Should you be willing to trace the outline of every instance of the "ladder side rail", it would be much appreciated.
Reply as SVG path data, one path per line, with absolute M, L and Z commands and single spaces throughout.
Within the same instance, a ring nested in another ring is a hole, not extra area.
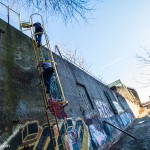
M 64 91 L 63 93 L 63 91 L 60 80 L 58 74 L 56 66 L 52 52 L 50 46 L 47 34 L 46 33 L 45 27 L 44 24 L 43 18 L 41 17 L 43 28 L 46 41 L 48 49 L 49 55 L 50 55 L 52 60 L 52 64 L 54 68 L 55 73 L 57 81 L 59 85 L 58 85 L 61 91 L 60 91 L 65 101 Z M 54 115 L 56 122 L 56 124 L 60 138 L 62 145 L 62 149 L 64 149 L 64 147 L 63 143 L 62 138 L 59 127 L 58 122 L 56 115 L 56 111 L 54 106 L 52 106 L 54 111 Z
M 64 146 L 61 133 L 60 132 L 59 125 L 58 124 L 58 120 L 56 116 L 56 114 L 55 107 L 53 105 L 54 112 L 54 116 L 56 121 L 56 125 L 58 130 L 59 135 L 58 138 L 60 135 L 60 142 L 61 140 L 63 150 L 64 150 Z
M 41 86 L 42 90 L 42 94 L 44 101 L 45 110 L 46 116 L 47 119 L 50 132 L 50 137 L 52 141 L 53 149 L 55 149 L 55 145 L 53 140 L 52 137 L 52 133 L 50 125 L 50 123 L 47 110 L 46 110 L 48 105 L 48 101 L 47 100 L 45 87 L 43 83 L 44 83 L 43 80 L 44 82 L 43 78 L 42 69 L 40 61 L 39 53 L 37 48 L 37 44 L 35 42 L 35 38 L 34 34 L 33 23 L 32 18 L 30 18 L 30 24 L 33 26 L 30 28 L 31 30 L 32 39 L 34 43 L 33 44 L 36 58 L 37 66 L 39 65 L 38 75 L 40 79 L 42 82 Z
M 43 74 L 41 77 L 39 76 L 41 79 L 42 83 L 41 84 L 42 94 L 44 101 L 45 111 L 48 124 L 50 132 L 50 137 L 52 141 L 53 149 L 55 149 L 55 146 L 54 141 L 52 137 L 52 134 L 50 122 L 50 118 L 49 118 L 47 110 L 48 102 L 46 95 L 46 93 L 45 86 L 43 80 L 44 82 L 43 78 Z M 40 67 L 41 70 L 38 71 L 40 75 L 42 69 L 41 64 Z M 39 57 L 38 55 L 38 59 L 39 61 Z
M 58 73 L 55 62 L 51 48 L 49 43 L 48 36 L 46 33 L 45 27 L 44 26 L 44 22 L 42 18 L 42 23 L 44 31 L 44 33 L 47 45 L 49 55 L 50 55 L 52 63 L 52 67 L 53 66 L 56 77 L 57 83 L 58 83 L 59 91 L 61 92 L 61 96 L 64 102 L 65 101 L 66 103 L 66 100 L 62 86 Z
M 48 52 L 50 56 L 51 54 L 52 64 L 52 65 L 54 69 L 56 77 L 57 85 L 58 83 L 59 92 L 61 93 L 61 97 L 63 98 L 60 98 L 64 101 L 66 101 L 66 100 L 62 86 L 58 73 L 55 61 L 53 57 L 52 51 L 49 49 Z
M 64 93 L 62 88 L 61 86 L 60 88 L 61 84 L 57 70 L 55 62 L 51 48 L 49 43 L 48 34 L 47 36 L 46 32 L 43 19 L 41 17 L 42 21 L 42 25 L 44 30 L 44 34 L 45 38 L 48 51 L 49 55 L 51 58 L 52 66 L 53 66 L 56 77 L 57 82 L 60 89 L 59 89 L 64 99 L 65 99 Z
M 46 116 L 49 128 L 50 132 L 50 137 L 52 141 L 53 149 L 55 148 L 54 140 L 52 138 L 52 134 L 51 127 L 48 114 L 47 109 L 46 111 L 48 104 L 48 99 L 47 101 L 45 86 L 43 80 L 44 82 L 43 77 L 42 73 L 41 75 L 42 71 L 42 68 L 40 62 L 39 65 L 40 63 L 39 69 L 41 70 L 38 70 L 38 74 L 40 79 L 42 83 L 41 84 L 42 94 L 44 102 Z M 40 57 L 38 56 L 38 61 L 40 61 Z M 37 53 L 38 54 L 38 50 Z

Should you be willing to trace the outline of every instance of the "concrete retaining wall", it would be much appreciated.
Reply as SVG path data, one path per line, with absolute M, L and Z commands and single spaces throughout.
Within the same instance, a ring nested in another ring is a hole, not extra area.
M 2 47 L 0 47 L 0 54 L 1 52 L 0 61 L 1 66 L 0 73 L 0 100 L 1 104 L 0 109 L 0 118 L 2 118 L 0 124 L 0 128 L 3 130 L 6 126 L 11 127 L 13 121 L 18 120 L 22 123 L 28 120 L 33 120 L 37 119 L 43 123 L 46 118 L 44 115 L 43 107 L 44 108 L 42 100 L 39 86 L 35 86 L 38 80 L 35 62 L 31 60 L 34 56 L 32 44 L 31 39 L 16 29 L 12 27 L 0 19 L 0 29 L 2 29 L 6 32 L 3 35 L 2 43 Z M 113 92 L 106 86 L 77 67 L 73 64 L 64 59 L 63 59 L 56 55 L 54 55 L 55 60 L 57 64 L 58 71 L 60 78 L 64 91 L 67 101 L 68 99 L 69 105 L 65 109 L 68 118 L 76 119 L 79 117 L 83 119 L 88 127 L 90 135 L 91 142 L 88 144 L 95 149 L 101 149 L 109 145 L 113 140 L 117 138 L 120 132 L 113 128 L 103 123 L 103 120 L 109 121 L 111 123 L 121 128 L 125 128 L 126 125 L 131 121 L 130 116 L 126 116 L 125 108 L 122 114 L 117 113 L 117 108 L 113 105 L 112 101 L 115 101 L 120 105 L 114 96 Z M 126 124 L 121 121 L 125 122 L 126 119 Z

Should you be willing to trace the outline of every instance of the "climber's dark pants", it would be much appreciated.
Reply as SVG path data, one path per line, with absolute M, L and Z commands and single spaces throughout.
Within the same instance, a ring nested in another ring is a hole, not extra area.
M 46 93 L 49 93 L 50 91 L 50 84 L 51 78 L 54 72 L 54 69 L 52 67 L 48 67 L 50 68 L 44 69 L 43 73 L 43 77 L 46 88 Z

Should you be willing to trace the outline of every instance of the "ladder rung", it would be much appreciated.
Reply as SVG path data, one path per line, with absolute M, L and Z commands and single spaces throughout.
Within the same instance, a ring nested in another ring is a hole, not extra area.
M 21 21 L 21 25 L 23 23 L 31 23 L 29 22 L 25 22 Z
M 53 126 L 57 124 L 56 122 L 54 123 L 50 123 L 51 126 Z
M 63 104 L 65 102 L 56 102 L 56 103 L 51 105 L 47 105 L 47 109 L 52 107 L 58 104 Z M 60 109 L 56 110 L 56 112 L 62 109 L 66 106 L 68 105 L 68 101 L 65 101 L 66 104 L 62 105 Z
M 68 105 L 68 101 L 65 101 L 65 105 L 64 103 L 63 108 Z
M 29 29 L 24 29 L 26 30 L 22 30 L 24 31 L 31 30 Z
M 50 105 L 48 105 L 48 107 L 52 107 L 58 104 L 63 104 L 64 102 L 62 101 L 60 102 L 55 102 L 54 104 Z M 67 102 L 65 105 L 69 103 L 66 101 L 65 102 Z
M 55 128 L 59 128 L 56 126 L 52 126 L 53 130 Z M 57 121 L 56 124 L 57 126 Z
M 38 33 L 34 33 L 33 36 L 35 35 L 42 34 L 44 33 L 42 32 L 36 32 Z
M 31 27 L 30 22 L 21 22 L 21 24 L 20 24 L 22 28 L 30 28 Z
M 50 119 L 48 120 L 53 123 L 57 120 L 54 119 Z
M 52 123 L 54 124 L 49 124 L 53 126 L 57 124 L 58 123 Z
M 31 42 L 36 43 L 36 40 L 34 39 L 31 40 L 33 41 Z
M 55 129 L 56 127 L 57 126 L 52 126 L 51 124 L 51 129 Z
M 56 120 L 54 119 L 50 120 L 52 119 L 49 119 L 50 125 L 53 123 L 53 124 L 57 124 Z
M 44 124 L 43 127 L 46 127 L 47 126 L 48 128 L 49 124 Z M 52 126 L 53 128 L 49 128 L 52 130 L 57 127 L 54 127 L 52 125 L 51 123 L 50 126 Z M 56 122 L 56 124 L 57 124 L 57 123 Z
M 44 46 L 48 44 L 47 42 L 46 44 L 43 44 L 40 46 Z
M 69 104 L 67 102 L 64 106 L 63 104 L 60 109 L 56 110 L 55 109 L 54 107 L 53 110 L 54 108 L 53 112 L 51 111 L 49 112 L 53 114 L 61 110 L 66 106 Z M 57 104 L 53 105 L 47 105 L 46 110 L 47 112 L 49 109 L 49 108 L 53 107 Z

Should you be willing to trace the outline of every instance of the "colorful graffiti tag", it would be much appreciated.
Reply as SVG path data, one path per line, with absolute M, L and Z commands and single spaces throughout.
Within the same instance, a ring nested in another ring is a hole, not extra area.
M 61 97 L 61 95 L 58 84 L 57 84 L 55 75 L 53 75 L 50 81 L 50 90 L 53 98 L 56 99 L 60 99 Z
M 93 119 L 89 118 L 85 118 L 85 122 L 80 118 L 79 117 L 75 119 L 71 118 L 67 118 L 59 122 L 59 127 L 62 140 L 65 149 L 68 150 L 96 150 L 101 149 L 102 146 L 106 143 L 112 139 L 113 130 L 107 124 L 103 122 L 102 125 L 101 129 L 97 129 L 95 125 L 96 122 L 93 122 Z M 31 148 L 34 149 L 38 149 L 51 150 L 53 147 L 52 140 L 50 137 L 50 133 L 49 128 L 50 127 L 46 126 L 42 128 L 38 127 L 42 129 L 36 134 L 39 135 L 36 141 L 34 141 L 31 145 L 27 145 Z M 63 150 L 58 129 L 56 125 L 54 125 L 51 129 L 53 137 L 55 140 L 55 147 L 59 150 Z M 14 149 L 22 149 L 22 144 L 21 140 L 20 143 L 16 144 L 16 139 L 14 136 L 14 140 L 11 141 L 11 143 L 7 143 L 14 147 Z M 28 127 L 28 130 L 33 131 L 35 131 L 34 130 L 30 128 L 34 125 L 32 121 Z M 21 133 L 25 133 L 20 131 L 17 133 L 22 137 Z M 118 123 L 114 121 L 112 124 L 118 125 Z M 114 119 L 109 120 L 110 121 Z
M 100 116 L 103 118 L 112 117 L 113 115 L 113 114 L 109 107 L 107 103 L 99 100 L 95 100 L 95 103 L 99 112 Z
M 103 144 L 106 140 L 106 136 L 105 132 L 101 132 L 97 130 L 94 126 L 95 125 L 91 125 L 90 124 L 89 129 L 91 135 L 91 139 L 92 139 L 96 146 L 97 147 L 98 147 Z
M 66 148 L 68 150 L 88 150 L 89 148 L 89 142 L 90 144 L 89 139 L 90 141 L 89 135 L 88 128 L 84 122 L 81 118 L 77 118 L 75 121 L 71 118 L 69 118 L 62 124 L 64 125 L 61 125 L 66 127 L 66 132 L 61 132 L 62 136 L 63 134 L 65 138 L 64 137 Z
M 72 119 L 73 118 L 68 118 L 61 122 L 59 122 L 60 131 L 62 139 L 63 142 L 66 150 L 90 150 L 90 138 L 88 130 L 88 128 L 85 123 L 81 118 L 77 118 L 74 122 Z M 39 149 L 49 150 L 53 149 L 52 142 L 50 135 L 49 127 L 48 126 L 44 126 L 41 132 L 41 129 L 37 134 L 37 138 L 36 142 L 35 139 L 32 144 L 28 145 L 24 145 L 27 146 L 31 149 Z M 56 125 L 54 125 L 52 129 L 53 129 L 52 132 L 54 138 L 55 136 L 55 145 L 56 149 L 61 150 L 63 149 Z M 22 131 L 20 130 L 16 136 L 11 141 L 11 143 L 6 143 L 11 145 L 9 146 L 13 146 L 13 148 L 19 150 L 23 149 L 21 139 L 17 141 L 21 141 L 18 143 L 16 143 L 16 138 L 18 138 L 18 134 L 19 134 L 20 138 L 24 132 L 20 132 Z M 32 131 L 35 129 L 32 129 L 33 125 L 35 125 L 35 122 L 30 122 L 27 129 Z M 25 129 L 26 129 L 26 123 L 24 127 L 22 130 Z M 30 136 L 30 132 L 29 135 L 27 136 Z M 37 125 L 38 127 L 38 122 Z M 31 141 L 32 143 L 32 138 Z M 41 128 L 40 126 L 39 128 Z

